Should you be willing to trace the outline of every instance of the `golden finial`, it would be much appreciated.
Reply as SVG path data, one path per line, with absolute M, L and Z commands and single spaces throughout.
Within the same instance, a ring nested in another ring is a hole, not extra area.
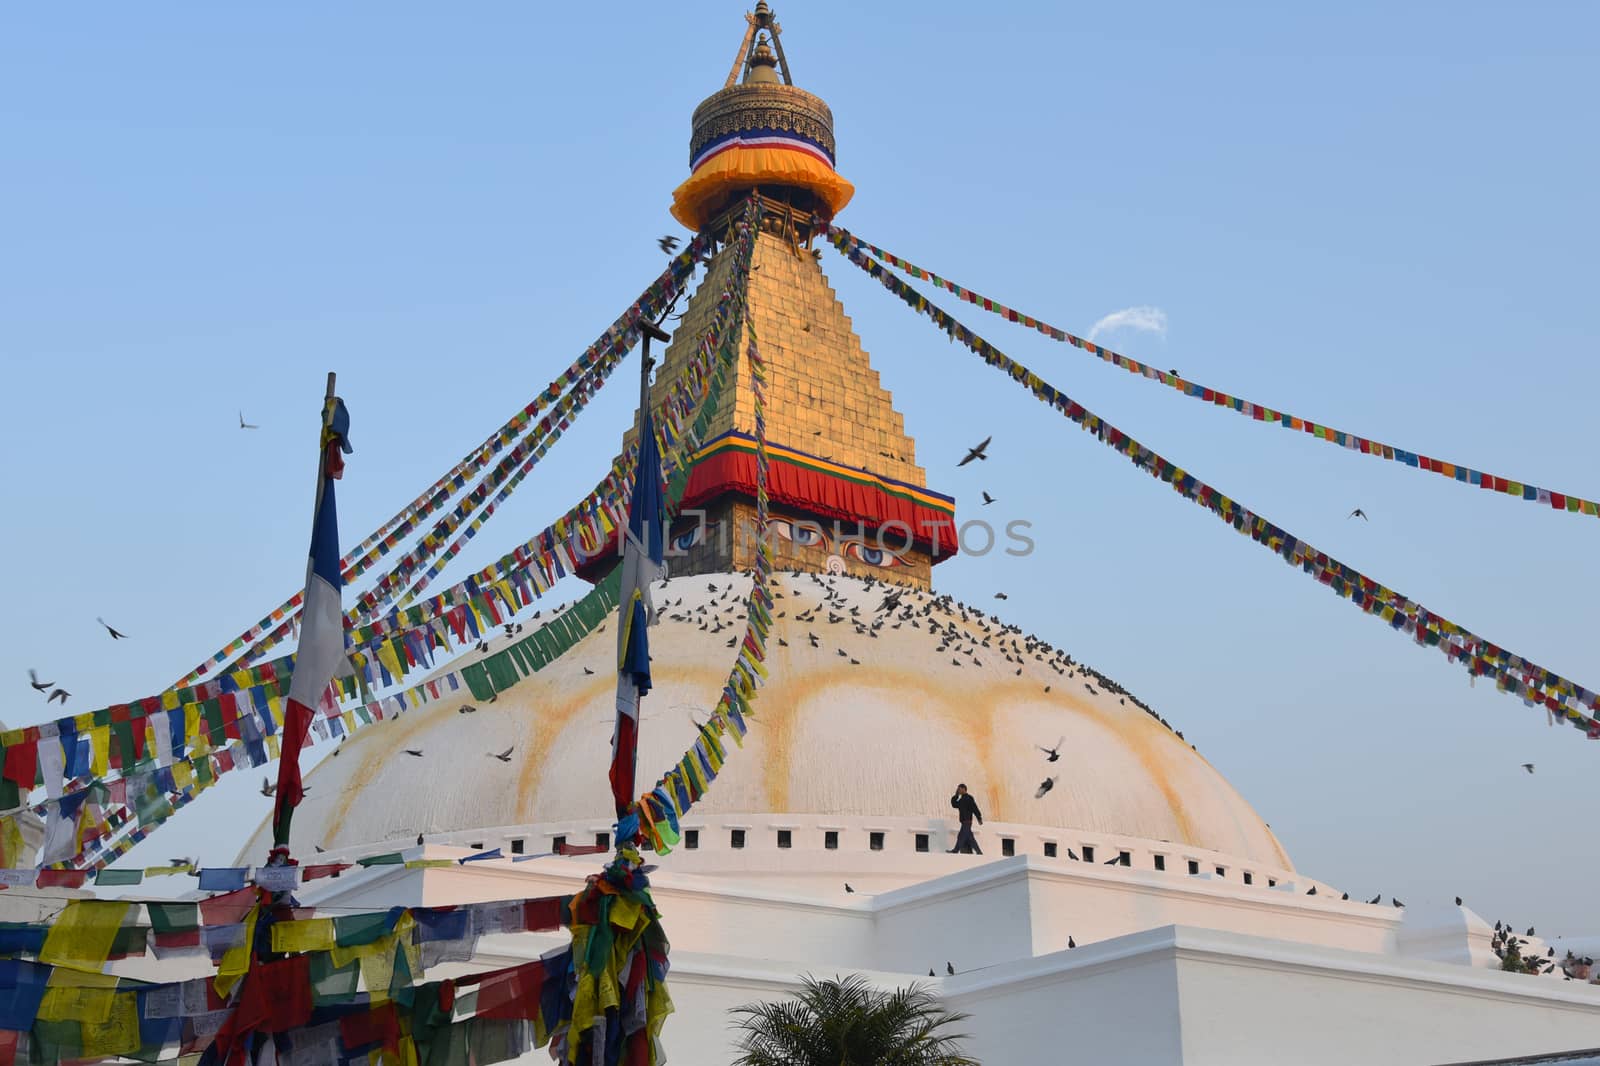
M 749 61 L 748 68 L 744 81 L 745 84 L 778 84 L 777 59 L 773 53 L 767 38 L 763 35 L 758 41 Z

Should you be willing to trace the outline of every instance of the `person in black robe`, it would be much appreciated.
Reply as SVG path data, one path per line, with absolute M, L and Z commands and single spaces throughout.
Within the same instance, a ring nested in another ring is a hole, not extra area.
M 951 853 L 971 854 L 983 854 L 973 834 L 972 825 L 974 818 L 980 826 L 983 822 L 983 816 L 975 800 L 968 791 L 966 783 L 957 785 L 956 793 L 951 797 L 950 805 L 958 811 L 960 825 L 955 848 L 951 849 Z

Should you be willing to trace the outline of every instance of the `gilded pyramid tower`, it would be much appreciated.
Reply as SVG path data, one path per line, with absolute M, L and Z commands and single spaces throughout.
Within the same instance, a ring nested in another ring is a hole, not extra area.
M 749 193 L 760 195 L 765 211 L 753 252 L 747 299 L 767 371 L 766 418 L 774 559 L 780 568 L 853 573 L 926 589 L 932 566 L 955 552 L 954 501 L 929 489 L 903 422 L 822 271 L 813 240 L 854 191 L 835 171 L 832 113 L 821 99 L 792 84 L 779 39 L 780 28 L 764 2 L 752 16 L 729 83 L 696 108 L 691 141 L 691 175 L 674 194 L 673 214 L 682 222 L 722 242 L 697 293 L 689 303 L 656 381 L 672 381 L 706 328 L 732 265 L 731 229 Z M 672 573 L 723 573 L 752 565 L 755 490 L 754 407 L 748 363 L 740 344 L 738 371 L 698 452 L 670 547 Z

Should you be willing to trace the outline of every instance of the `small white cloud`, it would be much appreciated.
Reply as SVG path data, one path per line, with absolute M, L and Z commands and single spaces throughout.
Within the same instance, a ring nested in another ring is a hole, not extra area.
M 1151 332 L 1164 337 L 1167 330 L 1167 314 L 1159 308 L 1148 306 L 1136 306 L 1113 312 L 1101 318 L 1093 324 L 1088 333 L 1087 339 L 1094 341 L 1103 333 L 1124 329 Z

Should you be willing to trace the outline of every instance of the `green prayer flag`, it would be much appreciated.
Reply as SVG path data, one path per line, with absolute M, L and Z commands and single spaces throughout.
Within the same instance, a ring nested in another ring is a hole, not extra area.
M 394 852 L 381 855 L 365 857 L 357 860 L 357 864 L 363 867 L 368 867 L 378 865 L 400 865 L 404 863 L 404 856 L 398 852 Z
M 158 934 L 193 931 L 200 927 L 199 904 L 190 902 L 145 902 L 145 906 L 150 918 L 152 930 Z
M 372 943 L 391 931 L 388 912 L 380 912 L 337 917 L 334 921 L 335 941 L 338 947 L 351 947 Z
M 113 869 L 108 867 L 100 870 L 96 876 L 94 883 L 98 886 L 136 885 L 141 883 L 143 879 L 143 869 Z

